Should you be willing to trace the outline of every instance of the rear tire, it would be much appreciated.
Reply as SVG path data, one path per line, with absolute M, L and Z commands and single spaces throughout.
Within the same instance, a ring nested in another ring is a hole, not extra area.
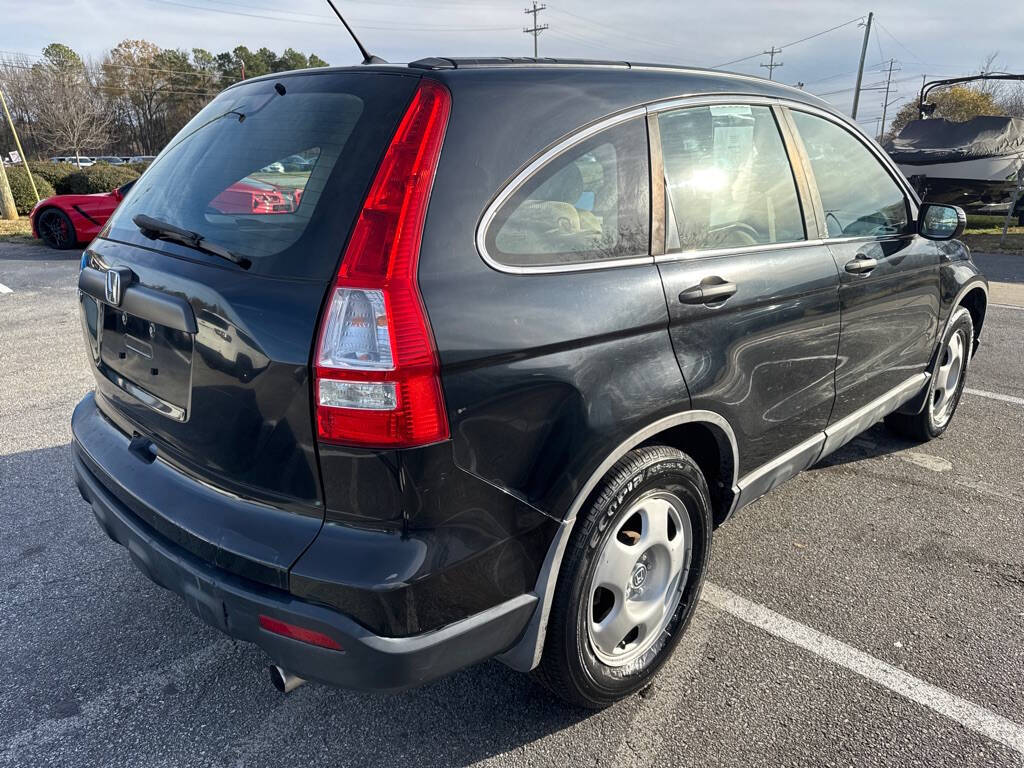
M 894 413 L 885 417 L 885 425 L 898 435 L 920 442 L 926 442 L 944 433 L 951 422 L 962 394 L 974 341 L 972 316 L 965 307 L 958 305 L 955 309 L 942 343 L 937 361 L 928 384 L 928 397 L 921 412 L 913 415 Z
M 73 225 L 69 217 L 62 211 L 56 208 L 48 208 L 38 215 L 36 223 L 37 230 L 44 242 L 53 249 L 64 250 L 74 248 L 77 244 L 77 236 Z
M 702 471 L 690 457 L 671 447 L 651 446 L 632 450 L 616 463 L 595 490 L 589 507 L 581 510 L 561 568 L 549 618 L 543 656 L 534 676 L 558 697 L 573 705 L 591 709 L 603 708 L 646 687 L 672 653 L 692 617 L 706 573 L 711 543 L 712 519 L 710 496 Z

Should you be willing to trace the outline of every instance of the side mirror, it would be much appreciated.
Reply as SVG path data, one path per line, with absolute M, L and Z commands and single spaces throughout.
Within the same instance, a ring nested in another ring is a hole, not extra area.
M 963 234 L 967 221 L 965 212 L 958 206 L 925 203 L 921 207 L 918 220 L 918 231 L 921 236 L 931 240 L 942 241 L 958 238 Z
M 110 193 L 114 199 L 120 201 L 123 197 L 123 195 L 120 188 L 115 188 Z

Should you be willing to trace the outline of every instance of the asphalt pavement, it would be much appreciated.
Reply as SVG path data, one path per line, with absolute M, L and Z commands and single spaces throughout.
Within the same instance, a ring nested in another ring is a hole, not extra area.
M 527 766 L 1024 765 L 1024 307 L 992 306 L 955 422 L 943 437 L 922 446 L 900 441 L 878 424 L 837 453 L 745 509 L 715 534 L 709 591 L 672 661 L 646 692 L 597 714 L 571 710 L 554 701 L 528 678 L 491 661 L 411 692 L 394 695 L 361 694 L 309 684 L 284 697 L 269 685 L 262 650 L 227 638 L 192 616 L 177 597 L 150 583 L 100 530 L 72 483 L 69 418 L 74 405 L 92 385 L 75 308 L 76 253 L 61 255 L 34 245 L 0 247 L 0 323 L 0 744 L 0 766 Z M 1008 284 L 1024 283 L 1024 258 L 975 256 Z

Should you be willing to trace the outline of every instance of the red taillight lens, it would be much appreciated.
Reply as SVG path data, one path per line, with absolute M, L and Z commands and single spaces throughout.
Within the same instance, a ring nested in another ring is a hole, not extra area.
M 425 215 L 450 109 L 450 94 L 440 83 L 422 79 L 385 154 L 354 227 L 321 325 L 315 362 L 316 388 L 314 394 L 319 438 L 325 441 L 369 447 L 410 447 L 443 440 L 449 435 L 439 375 L 437 356 L 417 282 L 417 268 Z
M 259 615 L 258 619 L 260 627 L 269 632 L 310 644 L 334 650 L 343 650 L 340 644 L 330 637 L 320 632 L 306 628 L 297 626 L 266 615 Z

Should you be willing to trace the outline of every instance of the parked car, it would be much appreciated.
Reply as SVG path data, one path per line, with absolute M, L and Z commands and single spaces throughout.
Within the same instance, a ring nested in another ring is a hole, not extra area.
M 30 212 L 33 236 L 40 238 L 49 246 L 56 249 L 69 249 L 90 241 L 99 234 L 114 211 L 135 182 L 132 181 L 108 193 L 55 195 L 40 202 Z M 223 214 L 273 214 L 294 212 L 301 200 L 301 191 L 285 190 L 254 179 L 245 179 L 230 185 L 211 201 L 211 210 Z
M 94 158 L 94 162 L 101 163 L 106 163 L 112 165 L 120 165 L 125 163 L 125 160 L 118 156 L 102 156 Z
M 54 249 L 69 249 L 90 241 L 98 234 L 134 182 L 130 182 L 108 193 L 56 195 L 41 201 L 34 206 L 29 215 L 33 236 L 42 239 L 45 244 Z
M 74 474 L 100 525 L 150 579 L 179 595 L 202 621 L 268 652 L 274 684 L 286 691 L 306 680 L 376 690 L 410 687 L 495 656 L 578 706 L 601 707 L 643 688 L 670 656 L 691 620 L 707 570 L 714 528 L 774 487 L 831 453 L 881 418 L 902 435 L 925 441 L 949 428 L 986 315 L 987 283 L 957 238 L 965 219 L 955 206 L 923 205 L 890 159 L 851 122 L 814 96 L 763 79 L 710 71 L 614 63 L 432 58 L 404 65 L 375 65 L 271 75 L 234 84 L 201 112 L 127 197 L 86 253 L 78 285 L 85 338 L 96 384 L 72 415 Z M 311 148 L 321 148 L 294 212 L 271 216 L 223 215 L 210 204 L 235 178 Z
M 150 156 L 133 156 L 128 159 L 129 164 L 146 164 L 150 163 L 155 160 L 155 156 Z
M 281 163 L 284 171 L 290 173 L 297 173 L 310 172 L 315 164 L 318 157 L 318 153 L 312 153 L 308 155 L 295 154 L 284 159 Z

